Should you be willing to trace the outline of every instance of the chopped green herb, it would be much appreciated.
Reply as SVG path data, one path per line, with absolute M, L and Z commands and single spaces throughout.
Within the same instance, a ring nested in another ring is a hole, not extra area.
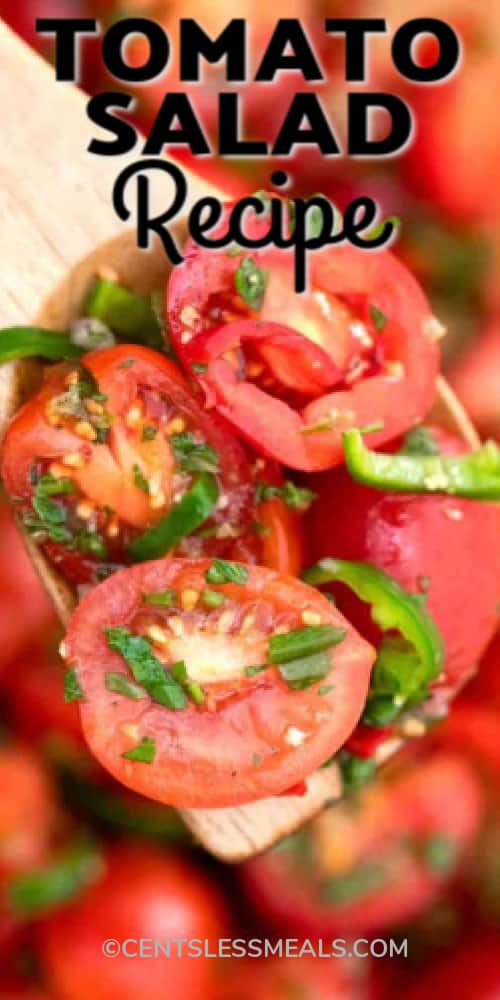
M 185 432 L 172 435 L 170 439 L 176 459 L 183 471 L 196 472 L 205 471 L 214 473 L 219 465 L 219 457 L 215 450 L 205 443 L 197 441 L 195 435 L 189 432 Z
M 126 359 L 119 363 L 117 367 L 122 369 L 126 369 L 132 367 L 135 363 L 135 359 Z
M 252 759 L 252 763 L 254 767 L 258 767 L 261 763 L 262 761 L 262 757 L 261 755 L 257 753 L 253 753 Z
M 448 874 L 455 867 L 457 859 L 457 845 L 451 838 L 444 834 L 441 835 L 437 834 L 425 840 L 421 847 L 421 854 L 424 861 L 435 873 Z
M 208 364 L 200 362 L 192 362 L 191 367 L 192 371 L 196 374 L 204 374 L 208 369 Z
M 84 700 L 84 694 L 77 677 L 76 671 L 73 669 L 67 671 L 64 677 L 64 701 L 67 703 L 75 702 Z
M 262 664 L 256 665 L 248 666 L 244 668 L 244 673 L 246 677 L 250 678 L 257 675 L 265 670 L 269 668 L 269 664 Z
M 267 526 L 262 523 L 258 521 L 254 521 L 252 525 L 253 531 L 257 534 L 261 536 L 267 536 L 270 534 L 270 530 Z
M 28 917 L 33 917 L 49 911 L 74 898 L 98 877 L 101 871 L 101 859 L 95 847 L 87 841 L 79 841 L 45 868 L 24 873 L 15 877 L 8 886 L 9 901 L 15 913 Z
M 334 685 L 330 684 L 325 684 L 327 685 L 322 685 L 318 688 L 318 692 L 317 692 L 319 696 L 325 696 L 333 690 L 334 690 Z
M 205 578 L 208 583 L 215 584 L 233 583 L 240 585 L 244 585 L 248 579 L 248 569 L 244 566 L 227 560 L 215 558 L 209 568 L 205 573 Z
M 166 607 L 172 607 L 175 601 L 176 595 L 176 591 L 172 589 L 164 589 L 166 590 L 142 594 L 142 602 L 155 606 Z
M 149 737 L 143 737 L 137 745 L 121 755 L 123 759 L 150 764 L 154 761 L 156 753 L 156 745 L 155 740 Z
M 148 481 L 145 477 L 139 465 L 135 464 L 133 466 L 133 473 L 135 485 L 142 491 L 147 494 L 149 494 L 149 485 Z
M 154 702 L 173 710 L 179 710 L 184 708 L 186 704 L 186 697 L 182 688 L 171 674 L 167 672 L 162 663 L 156 656 L 148 639 L 141 635 L 134 635 L 122 627 L 110 627 L 104 629 L 109 648 L 120 654 L 130 667 L 135 681 L 144 687 Z
M 440 454 L 440 449 L 434 433 L 432 429 L 423 425 L 419 425 L 406 433 L 400 453 L 408 455 L 432 455 L 436 456 Z
M 289 660 L 278 664 L 279 673 L 290 689 L 295 690 L 303 690 L 323 679 L 329 672 L 331 668 L 331 663 L 329 655 L 326 651 L 322 651 Z
M 260 503 L 275 498 L 280 498 L 292 509 L 302 511 L 306 511 L 317 496 L 317 494 L 307 488 L 296 486 L 291 480 L 287 480 L 282 487 L 264 483 L 258 483 L 256 490 L 256 503 Z
M 253 257 L 244 257 L 235 273 L 234 277 L 236 290 L 239 294 L 248 308 L 257 311 L 261 309 L 263 302 L 268 280 L 268 271 L 258 267 Z
M 324 651 L 342 642 L 346 635 L 346 630 L 330 625 L 315 625 L 289 631 L 289 633 L 274 635 L 270 638 L 268 652 L 269 660 L 273 663 L 285 663 L 300 658 L 307 657 Z
M 354 866 L 351 870 L 322 882 L 321 893 L 325 902 L 341 905 L 356 901 L 379 890 L 387 881 L 387 871 L 383 865 L 373 862 L 364 862 Z
M 139 700 L 147 697 L 147 693 L 145 689 L 131 681 L 125 674 L 119 673 L 107 672 L 105 675 L 105 685 L 107 690 L 135 700 Z
M 38 496 L 65 495 L 74 493 L 77 489 L 72 479 L 64 477 L 60 478 L 56 478 L 49 474 L 45 474 L 36 482 L 36 492 Z
M 345 793 L 350 793 L 357 790 L 373 778 L 376 772 L 376 763 L 374 758 L 361 758 L 354 755 L 343 752 L 340 756 L 339 762 L 343 781 L 343 788 Z
M 205 695 L 201 686 L 197 683 L 190 680 L 188 674 L 186 665 L 184 661 L 178 661 L 172 665 L 170 669 L 172 675 L 178 682 L 186 692 L 191 701 L 198 705 L 202 705 L 205 701 Z
M 205 606 L 213 608 L 213 607 L 217 607 L 224 603 L 225 599 L 225 595 L 223 593 L 212 590 L 207 588 L 202 591 L 202 601 Z
M 370 317 L 376 329 L 380 332 L 384 329 L 387 323 L 387 318 L 385 314 L 375 305 L 371 304 L 369 308 Z
M 158 433 L 157 429 L 154 425 L 148 424 L 144 424 L 142 431 L 142 439 L 144 442 L 154 440 Z

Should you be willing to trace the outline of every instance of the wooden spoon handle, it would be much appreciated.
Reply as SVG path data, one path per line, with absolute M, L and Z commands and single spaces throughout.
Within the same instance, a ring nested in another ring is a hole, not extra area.
M 65 273 L 97 246 L 125 229 L 112 208 L 111 195 L 114 182 L 122 168 L 138 158 L 138 153 L 108 157 L 92 155 L 86 150 L 90 141 L 99 131 L 86 115 L 87 96 L 74 85 L 56 82 L 53 68 L 48 65 L 0 21 L 0 105 L 2 109 L 2 142 L 0 148 L 0 267 L 2 278 L 0 292 L 0 313 L 3 326 L 22 324 L 36 316 L 47 293 L 61 281 Z M 203 194 L 222 194 L 185 170 L 191 202 Z

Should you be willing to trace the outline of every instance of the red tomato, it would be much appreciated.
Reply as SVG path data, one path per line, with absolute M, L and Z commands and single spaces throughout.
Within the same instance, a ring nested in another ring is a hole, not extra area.
M 0 499 L 0 534 L 2 550 L 2 569 L 0 573 L 0 671 L 11 660 L 18 656 L 27 645 L 54 622 L 54 615 L 49 601 L 27 555 L 11 511 L 4 501 Z M 18 615 L 22 606 L 22 621 Z
M 66 660 L 76 670 L 85 699 L 80 704 L 84 733 L 91 750 L 103 766 L 126 785 L 160 802 L 183 807 L 211 807 L 232 805 L 282 793 L 305 779 L 346 741 L 363 711 L 374 653 L 325 597 L 299 580 L 259 567 L 239 567 L 243 582 L 214 585 L 205 579 L 215 567 L 209 560 L 192 561 L 173 559 L 146 563 L 117 573 L 86 595 L 73 616 L 66 639 Z M 104 684 L 106 673 L 124 672 L 124 657 L 109 647 L 104 628 L 126 627 L 127 635 L 141 635 L 163 664 L 185 661 L 188 682 L 197 685 L 197 703 L 189 701 L 177 712 L 152 701 L 109 694 Z M 269 640 L 275 633 L 301 629 L 311 617 L 318 623 L 347 630 L 343 639 L 326 653 L 319 681 L 307 675 L 303 690 L 292 690 L 275 667 L 266 670 Z M 154 761 L 147 763 L 128 760 L 122 756 L 145 739 L 155 740 Z M 144 596 L 167 589 L 171 592 L 171 607 L 158 607 L 144 602 Z M 204 605 L 207 587 L 225 598 L 216 608 Z M 246 668 L 262 667 L 248 676 Z
M 488 709 L 492 708 L 496 710 L 500 709 L 500 632 L 497 632 L 481 660 L 477 674 L 465 690 L 463 698 L 464 703 L 478 702 Z
M 242 870 L 244 883 L 259 912 L 282 927 L 289 927 L 305 935 L 323 935 L 367 933 L 409 918 L 431 902 L 456 869 L 463 851 L 477 831 L 482 811 L 479 783 L 473 771 L 459 758 L 441 754 L 426 762 L 411 766 L 390 781 L 385 780 L 366 790 L 357 798 L 326 811 L 309 826 L 272 851 L 247 863 Z M 443 867 L 439 867 L 439 849 L 445 851 Z
M 374 987 L 370 981 L 368 969 L 352 968 L 353 964 L 346 959 L 325 959 L 306 957 L 258 958 L 222 963 L 220 977 L 209 1000 L 287 1000 L 297 997 L 309 1000 L 375 1000 Z
M 127 544 L 167 513 L 190 488 L 200 471 L 209 470 L 216 476 L 220 494 L 218 503 L 199 535 L 195 534 L 179 542 L 179 553 L 192 556 L 205 554 L 230 555 L 236 543 L 243 541 L 254 562 L 266 557 L 252 523 L 259 518 L 254 502 L 254 486 L 246 453 L 214 415 L 204 412 L 173 362 L 151 349 L 127 345 L 86 354 L 81 371 L 64 364 L 50 369 L 44 387 L 15 416 L 5 436 L 2 470 L 6 486 L 20 510 L 26 525 L 64 575 L 74 582 L 94 582 L 111 569 L 128 561 Z M 52 494 L 41 509 L 37 497 L 46 474 L 69 485 L 70 493 Z M 287 514 L 281 511 L 285 529 L 294 527 Z M 277 534 L 284 530 L 275 507 Z M 89 386 L 88 373 L 95 382 Z
M 223 901 L 217 889 L 204 872 L 182 856 L 150 847 L 129 844 L 114 846 L 109 852 L 106 871 L 102 880 L 90 887 L 76 903 L 56 913 L 41 924 L 39 934 L 40 956 L 48 981 L 60 1000 L 90 1000 L 164 1000 L 168 996 L 179 996 L 186 1000 L 198 1000 L 207 995 L 212 972 L 212 963 L 205 957 L 177 957 L 175 939 L 207 939 L 211 950 L 227 930 L 227 917 Z M 112 958 L 102 954 L 103 943 L 111 938 L 119 942 L 128 942 L 129 953 L 139 949 L 141 939 L 147 943 L 172 941 L 172 956 L 127 957 L 123 953 Z
M 498 165 L 500 157 L 500 137 L 497 129 L 491 129 L 491 103 L 500 97 L 500 61 L 495 50 L 488 53 L 482 48 L 476 52 L 469 46 L 466 60 L 451 80 L 438 87 L 430 88 L 420 87 L 414 93 L 413 102 L 417 123 L 416 137 L 403 161 L 407 179 L 418 193 L 434 203 L 453 219 L 475 223 L 482 219 L 498 221 L 500 214 L 500 196 L 498 186 Z
M 435 376 L 438 368 L 437 327 L 424 294 L 404 265 L 387 252 L 368 252 L 346 245 L 315 254 L 311 262 L 310 291 L 298 297 L 293 291 L 292 257 L 275 249 L 256 251 L 249 259 L 268 276 L 262 307 L 256 310 L 236 291 L 236 275 L 248 253 L 211 253 L 189 245 L 184 264 L 172 272 L 167 289 L 168 322 L 178 353 L 189 370 L 199 362 L 208 367 L 195 373 L 206 393 L 207 405 L 216 407 L 232 426 L 258 450 L 292 468 L 307 470 L 327 469 L 342 462 L 341 432 L 347 427 L 382 421 L 383 429 L 372 437 L 375 445 L 388 440 L 422 419 L 433 401 Z M 254 217 L 246 229 L 254 238 L 267 232 L 269 224 Z M 221 230 L 227 225 L 230 205 Z
M 49 744 L 71 755 L 86 752 L 77 704 L 65 702 L 63 696 L 64 669 L 56 653 L 47 647 L 39 646 L 28 649 L 23 656 L 13 664 L 6 677 L 7 718 L 19 737 L 30 742 Z
M 0 750 L 0 785 L 2 792 L 0 803 L 0 877 L 36 866 L 46 860 L 57 816 L 55 794 L 50 777 L 38 755 L 21 744 L 3 746 Z
M 472 343 L 449 374 L 450 382 L 461 400 L 475 425 L 484 436 L 500 437 L 500 405 L 498 399 L 498 378 L 500 370 L 500 321 L 494 318 L 487 327 Z
M 312 562 L 326 556 L 369 562 L 384 570 L 411 592 L 426 592 L 428 609 L 442 633 L 446 652 L 444 679 L 433 686 L 435 690 L 456 690 L 473 673 L 486 646 L 497 628 L 500 585 L 500 556 L 498 544 L 500 521 L 500 508 L 497 504 L 483 503 L 441 496 L 411 496 L 372 490 L 355 483 L 343 469 L 316 478 L 313 486 L 320 496 L 312 506 L 307 522 Z M 363 629 L 375 639 L 375 632 L 364 607 L 339 591 L 339 605 L 353 622 L 363 622 Z M 463 442 L 446 432 L 432 428 L 441 449 L 448 453 L 467 450 Z M 473 573 L 474 587 L 469 585 Z
M 439 1000 L 446 995 L 458 1000 L 496 1000 L 500 994 L 500 936 L 490 933 L 479 940 L 465 943 L 444 958 L 437 961 L 428 969 L 421 970 L 417 978 L 413 975 L 405 985 L 404 994 L 406 1000 Z

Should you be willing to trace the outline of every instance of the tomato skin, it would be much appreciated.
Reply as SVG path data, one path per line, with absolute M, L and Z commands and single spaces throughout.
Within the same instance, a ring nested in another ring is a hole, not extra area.
M 24 546 L 12 512 L 7 504 L 1 499 L 0 504 L 0 534 L 2 546 L 2 567 L 0 575 L 0 672 L 19 655 L 35 636 L 54 624 L 54 613 L 48 598 L 33 568 Z M 19 611 L 22 606 L 22 629 L 20 626 Z
M 58 813 L 52 781 L 40 757 L 31 749 L 19 743 L 2 747 L 0 751 L 0 784 L 2 791 L 0 802 L 0 878 L 23 871 L 46 861 Z
M 284 847 L 247 862 L 241 869 L 243 883 L 258 912 L 282 929 L 289 928 L 306 936 L 369 933 L 407 919 L 432 902 L 438 895 L 449 876 L 432 871 L 410 846 L 420 838 L 444 835 L 461 851 L 470 843 L 478 828 L 482 811 L 479 781 L 470 767 L 457 756 L 441 752 L 431 759 L 410 767 L 392 780 L 381 781 L 377 787 L 361 793 L 344 831 L 342 813 L 325 813 L 313 822 L 309 835 L 311 843 L 325 852 L 324 868 L 317 853 L 311 855 L 311 867 L 300 868 Z M 329 902 L 321 893 L 321 879 L 328 878 L 329 853 L 334 857 L 345 850 L 349 863 L 343 865 L 340 874 L 358 864 L 389 863 L 388 876 L 385 882 L 359 898 L 337 903 Z
M 302 691 L 291 691 L 273 668 L 251 679 L 241 676 L 208 686 L 215 691 L 216 707 L 187 705 L 182 711 L 173 712 L 152 703 L 145 709 L 144 700 L 112 699 L 103 687 L 104 673 L 124 667 L 122 657 L 108 649 L 103 628 L 130 623 L 141 606 L 142 594 L 170 588 L 201 592 L 206 585 L 205 575 L 212 561 L 171 559 L 147 563 L 118 572 L 86 595 L 73 615 L 66 638 L 66 660 L 76 669 L 85 696 L 80 706 L 84 734 L 90 748 L 101 764 L 125 785 L 161 802 L 182 807 L 213 807 L 231 805 L 279 794 L 302 782 L 349 737 L 364 707 L 374 650 L 360 638 L 327 599 L 300 581 L 260 567 L 249 567 L 245 585 L 225 584 L 219 590 L 240 609 L 263 607 L 265 615 L 287 623 L 287 629 L 299 627 L 301 610 L 307 608 L 318 612 L 322 622 L 348 629 L 345 638 L 334 649 L 334 688 L 318 697 L 317 683 Z M 136 727 L 138 738 L 148 735 L 156 737 L 156 758 L 150 766 L 122 759 L 121 754 L 130 748 L 129 727 Z M 266 654 L 258 647 L 267 641 L 261 631 L 256 650 L 253 638 L 248 648 L 252 661 Z M 195 624 L 198 635 L 208 621 L 214 622 L 203 641 L 218 631 L 216 623 L 204 615 Z M 291 746 L 287 735 L 292 726 L 303 735 L 299 746 Z M 184 651 L 176 647 L 175 659 L 184 658 Z
M 204 957 L 177 957 L 174 943 L 170 959 L 160 952 L 156 958 L 151 955 L 107 958 L 102 952 L 102 943 L 111 937 L 121 942 L 128 941 L 128 951 L 138 951 L 142 939 L 164 943 L 178 939 L 208 939 L 211 950 L 228 927 L 228 919 L 223 901 L 216 887 L 202 871 L 180 854 L 167 854 L 156 848 L 131 843 L 114 845 L 107 855 L 107 866 L 103 879 L 90 887 L 79 900 L 41 923 L 38 936 L 40 957 L 49 983 L 61 1000 L 145 1000 L 164 1000 L 169 994 L 193 1000 L 207 995 L 212 973 L 212 963 Z
M 325 342 L 312 306 L 318 307 L 314 295 L 323 295 L 328 302 L 336 302 L 330 322 L 334 323 L 337 309 L 350 309 L 353 321 L 358 317 L 371 324 L 370 306 L 375 306 L 385 317 L 384 329 L 371 338 L 374 357 L 381 355 L 395 366 L 363 377 L 342 389 L 316 388 L 310 400 L 298 407 L 238 374 L 224 356 L 215 354 L 218 341 L 230 336 L 230 328 L 220 329 L 221 320 L 227 321 L 228 310 L 238 321 L 239 338 L 246 339 L 243 330 L 259 319 L 265 330 L 275 328 L 277 316 L 264 301 L 261 311 L 249 321 L 234 289 L 234 276 L 240 261 L 223 253 L 211 254 L 189 246 L 183 266 L 172 271 L 167 288 L 167 316 L 175 347 L 187 368 L 195 361 L 208 361 L 208 369 L 198 376 L 210 406 L 214 405 L 233 427 L 263 453 L 292 468 L 308 471 L 328 469 L 343 462 L 342 430 L 382 420 L 385 427 L 373 436 L 374 446 L 386 442 L 423 418 L 433 403 L 440 354 L 432 332 L 432 315 L 425 295 L 404 265 L 388 252 L 369 252 L 345 245 L 315 254 L 311 264 L 311 291 L 298 298 L 293 291 L 290 261 L 278 250 L 258 250 L 252 255 L 258 266 L 287 276 L 289 291 L 281 294 L 279 321 L 303 336 L 305 356 L 312 347 L 308 335 L 301 333 L 300 322 L 313 327 L 322 350 L 335 361 L 335 347 Z M 333 411 L 342 414 L 335 429 L 305 434 L 305 429 L 325 420 Z M 305 384 L 300 361 L 289 362 L 289 385 Z M 340 350 L 341 363 L 345 368 L 363 354 L 344 343 Z M 349 321 L 345 317 L 332 343 L 339 348 Z M 251 236 L 260 236 L 267 230 L 264 221 L 253 221 Z M 328 376 L 332 384 L 339 379 L 331 369 Z M 279 366 L 283 374 L 287 365 L 283 359 Z M 187 323 L 186 304 L 190 311 Z
M 352 963 L 346 959 L 340 960 L 309 957 L 305 952 L 303 957 L 271 957 L 234 960 L 230 963 L 224 962 L 214 991 L 210 995 L 210 1000 L 287 1000 L 293 997 L 303 997 L 309 1000 L 375 1000 L 374 987 L 370 980 L 368 969 L 351 969 Z
M 313 562 L 326 556 L 370 562 L 393 577 L 404 587 L 413 592 L 426 591 L 428 608 L 443 636 L 446 653 L 443 681 L 433 685 L 433 691 L 456 691 L 475 670 L 482 654 L 497 627 L 497 605 L 500 589 L 500 557 L 498 547 L 500 505 L 438 496 L 414 496 L 391 494 L 369 489 L 352 481 L 345 470 L 336 470 L 314 480 L 313 486 L 319 496 L 312 506 L 306 520 L 306 529 L 310 545 L 310 557 Z M 339 591 L 339 606 L 357 626 L 374 641 L 375 633 L 365 606 Z M 463 442 L 446 432 L 433 428 L 441 449 L 448 453 L 467 450 Z M 474 587 L 470 588 L 470 573 L 473 566 Z

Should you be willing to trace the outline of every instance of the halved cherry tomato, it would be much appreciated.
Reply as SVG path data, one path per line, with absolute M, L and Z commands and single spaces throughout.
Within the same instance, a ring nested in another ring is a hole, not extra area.
M 72 582 L 94 582 L 118 565 L 132 561 L 127 546 L 178 504 L 203 471 L 216 478 L 219 498 L 209 517 L 196 532 L 180 540 L 176 550 L 183 555 L 231 554 L 235 544 L 244 541 L 247 557 L 255 562 L 267 558 L 253 526 L 259 515 L 254 502 L 254 487 L 248 459 L 241 445 L 214 414 L 205 412 L 187 386 L 179 369 L 168 359 L 150 349 L 126 345 L 86 354 L 81 369 L 61 364 L 50 370 L 43 388 L 16 415 L 7 432 L 4 445 L 2 470 L 6 485 L 20 511 L 26 526 L 58 567 Z M 274 509 L 272 529 L 278 536 L 295 524 L 279 504 Z M 268 544 L 269 558 L 280 558 L 279 568 L 287 569 L 279 540 L 274 548 Z M 290 569 L 296 570 L 296 556 L 291 556 Z
M 170 330 L 179 356 L 204 388 L 208 406 L 215 406 L 241 435 L 265 454 L 291 467 L 309 471 L 329 468 L 342 462 L 341 432 L 346 428 L 381 421 L 384 428 L 372 436 L 375 446 L 392 438 L 423 418 L 432 403 L 438 365 L 437 326 L 423 292 L 403 264 L 387 252 L 367 252 L 345 244 L 313 255 L 308 293 L 298 296 L 293 290 L 292 257 L 277 249 L 210 253 L 188 245 L 185 263 L 172 271 L 167 288 L 167 311 Z M 256 239 L 269 229 L 266 222 L 254 215 L 245 230 Z M 246 267 L 250 293 L 240 291 Z M 252 301 L 252 289 L 260 281 L 262 293 Z M 227 224 L 225 219 L 216 232 L 218 236 Z
M 77 675 L 83 698 L 80 705 L 84 734 L 97 760 L 124 784 L 156 800 L 182 807 L 211 807 L 231 805 L 281 793 L 304 780 L 345 742 L 358 720 L 364 706 L 374 652 L 327 599 L 302 582 L 263 568 L 199 560 L 174 559 L 151 562 L 118 572 L 87 594 L 73 615 L 66 639 L 66 659 Z M 144 674 L 134 661 L 138 638 L 142 655 L 154 656 L 163 681 L 167 665 L 183 662 L 185 697 L 171 695 L 159 704 L 157 694 L 133 697 L 110 693 L 108 675 L 119 673 L 127 681 Z M 318 648 L 315 627 L 304 623 L 312 621 L 320 625 L 322 653 L 319 659 L 297 652 L 277 668 L 276 647 L 304 640 Z M 132 756 L 146 746 L 149 750 L 148 763 Z M 160 606 L 155 594 L 168 592 L 168 605 Z M 178 708 L 166 707 L 174 696 Z
M 441 496 L 412 496 L 376 491 L 353 482 L 345 470 L 336 470 L 314 479 L 313 486 L 319 496 L 310 509 L 306 525 L 313 561 L 329 556 L 372 563 L 392 576 L 407 590 L 425 594 L 427 607 L 443 636 L 446 652 L 444 677 L 433 686 L 434 691 L 456 691 L 476 669 L 483 651 L 497 628 L 500 587 L 500 552 L 498 544 L 500 525 L 500 508 L 498 504 L 483 503 Z M 375 628 L 365 608 L 350 595 L 339 591 L 339 605 L 353 622 L 373 641 L 377 641 Z M 465 451 L 467 446 L 456 437 L 437 428 L 430 428 L 440 448 L 445 453 Z
M 18 743 L 0 748 L 0 785 L 2 792 L 0 803 L 0 877 L 31 868 L 46 860 L 57 816 L 55 793 L 50 777 L 40 757 L 30 748 Z
M 482 658 L 476 675 L 466 689 L 461 699 L 464 704 L 477 703 L 489 709 L 500 710 L 500 632 L 497 632 L 485 652 Z
M 50 984 L 60 1000 L 145 1000 L 164 1000 L 169 995 L 195 1000 L 207 996 L 214 964 L 204 957 L 190 957 L 187 953 L 187 942 L 196 939 L 213 951 L 218 939 L 228 930 L 228 920 L 223 900 L 216 886 L 202 870 L 180 854 L 167 854 L 155 848 L 131 844 L 125 845 L 114 844 L 107 857 L 107 869 L 102 880 L 92 885 L 78 901 L 43 921 L 39 931 L 40 958 Z M 110 951 L 103 954 L 103 943 L 111 938 L 123 946 L 122 954 Z M 159 952 L 155 958 L 148 947 L 165 945 L 171 941 L 171 957 Z M 184 940 L 184 956 L 177 957 L 177 940 Z
M 430 903 L 456 870 L 464 850 L 477 831 L 482 811 L 479 781 L 469 766 L 459 758 L 441 753 L 365 790 L 358 798 L 326 811 L 306 828 L 272 851 L 247 863 L 242 869 L 243 881 L 258 910 L 281 927 L 292 927 L 304 935 L 369 932 L 408 918 Z
M 47 596 L 35 572 L 25 549 L 11 510 L 6 502 L 0 499 L 0 535 L 2 542 L 2 564 L 0 574 L 0 671 L 19 655 L 25 647 L 32 643 L 33 639 L 54 623 L 54 613 Z M 22 619 L 18 613 L 22 606 Z

